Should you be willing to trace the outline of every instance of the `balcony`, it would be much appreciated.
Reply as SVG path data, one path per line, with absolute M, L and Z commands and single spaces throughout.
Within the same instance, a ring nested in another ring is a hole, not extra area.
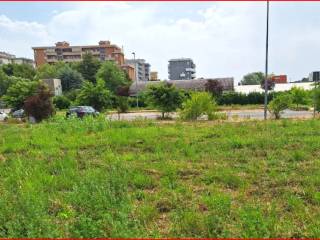
M 185 71 L 190 72 L 195 72 L 197 71 L 193 68 L 186 68 Z

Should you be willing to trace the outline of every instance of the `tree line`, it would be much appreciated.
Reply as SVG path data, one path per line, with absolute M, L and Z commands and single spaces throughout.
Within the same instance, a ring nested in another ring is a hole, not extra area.
M 59 96 L 53 98 L 53 102 L 56 108 L 68 108 L 71 104 L 78 105 L 90 105 L 100 111 L 106 108 L 116 106 L 118 102 L 122 102 L 127 101 L 128 93 L 131 82 L 126 72 L 119 67 L 112 61 L 100 62 L 89 53 L 83 56 L 82 62 L 70 63 L 59 62 L 53 65 L 45 64 L 36 69 L 27 64 L 5 64 L 0 67 L 0 99 L 10 108 L 15 109 L 26 108 L 25 104 L 29 97 L 33 97 L 42 94 L 48 95 L 48 101 L 52 101 L 52 95 L 44 86 L 41 79 L 57 78 L 61 80 L 63 95 Z
M 100 62 L 90 54 L 86 54 L 81 62 L 71 63 L 59 62 L 53 65 L 45 64 L 36 69 L 26 64 L 8 64 L 0 66 L 0 99 L 8 106 L 14 109 L 24 108 L 28 112 L 38 116 L 38 120 L 51 116 L 55 109 L 66 109 L 72 105 L 89 105 L 100 111 L 109 108 L 115 108 L 119 113 L 127 111 L 130 105 L 135 106 L 135 99 L 129 97 L 129 88 L 132 83 L 125 71 L 111 61 Z M 217 105 L 248 104 L 264 104 L 264 94 L 255 92 L 247 94 L 227 91 L 223 91 L 223 87 L 218 80 L 209 80 L 205 86 L 206 93 L 194 93 L 178 89 L 173 85 L 166 82 L 149 86 L 144 92 L 139 93 L 139 105 L 160 110 L 164 119 L 170 113 L 180 109 L 181 116 L 187 119 L 194 119 L 204 114 L 212 118 L 216 117 L 213 113 Z M 315 104 L 319 111 L 320 93 L 319 87 L 314 91 L 306 91 L 300 88 L 294 88 L 290 91 L 283 93 L 270 92 L 268 96 L 269 108 L 277 118 L 284 108 L 291 107 L 297 109 L 301 106 Z M 43 84 L 40 79 L 57 78 L 61 79 L 63 95 L 54 97 Z M 261 80 L 264 75 L 253 73 L 251 75 Z

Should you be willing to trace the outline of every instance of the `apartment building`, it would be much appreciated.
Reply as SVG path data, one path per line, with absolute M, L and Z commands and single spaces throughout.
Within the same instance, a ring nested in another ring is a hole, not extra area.
M 7 64 L 12 63 L 12 59 L 16 58 L 14 57 L 16 56 L 5 52 L 0 52 L 0 65 L 3 64 Z
M 314 71 L 310 73 L 309 76 L 309 81 L 312 82 L 319 82 L 320 80 L 320 71 Z
M 125 64 L 124 59 L 124 54 L 122 49 L 109 41 L 101 41 L 96 45 L 71 46 L 68 42 L 64 41 L 60 42 L 56 42 L 55 46 L 33 47 L 34 55 L 35 62 L 37 67 L 47 63 L 52 64 L 62 61 L 67 63 L 70 62 L 77 62 L 81 61 L 83 56 L 87 53 L 91 53 L 94 57 L 101 61 L 105 61 L 109 60 L 114 61 L 118 64 L 117 65 L 126 71 L 131 79 L 134 80 L 134 68 Z
M 22 58 L 22 57 L 17 58 L 15 55 L 4 52 L 0 52 L 0 65 L 3 64 L 8 64 L 12 63 L 19 64 L 29 64 L 33 66 L 34 66 L 34 61 L 30 59 L 26 58 Z
M 134 67 L 135 71 L 135 80 L 142 82 L 151 80 L 150 79 L 150 67 L 152 66 L 143 59 L 126 59 L 125 62 L 128 65 L 130 65 Z
M 20 64 L 28 64 L 33 66 L 34 68 L 35 66 L 35 62 L 31 59 L 20 57 L 13 59 L 13 63 Z
M 159 80 L 158 77 L 158 72 L 156 71 L 151 71 L 150 74 L 150 81 L 158 81 Z
M 169 80 L 190 80 L 195 78 L 196 69 L 195 71 L 196 66 L 191 58 L 176 58 L 178 59 L 173 59 L 169 60 L 168 70 Z

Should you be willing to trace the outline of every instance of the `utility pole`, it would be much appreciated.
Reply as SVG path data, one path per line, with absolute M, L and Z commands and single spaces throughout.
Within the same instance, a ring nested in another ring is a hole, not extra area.
M 311 75 L 312 73 L 311 77 L 314 82 L 314 90 L 313 105 L 314 108 L 313 113 L 313 118 L 317 117 L 316 116 L 316 92 L 318 87 L 318 83 L 320 79 L 320 74 L 319 72 L 317 73 L 312 72 Z
M 138 92 L 138 82 L 137 73 L 136 64 L 137 66 L 135 59 L 135 52 L 132 52 L 132 53 L 134 60 L 135 72 L 135 76 L 136 80 L 135 78 L 136 88 L 136 105 L 137 109 L 139 107 Z
M 264 86 L 265 90 L 264 103 L 264 120 L 267 120 L 267 113 L 268 95 L 268 53 L 269 35 L 269 0 L 267 0 L 267 12 L 266 29 L 266 51 L 265 68 L 265 79 Z

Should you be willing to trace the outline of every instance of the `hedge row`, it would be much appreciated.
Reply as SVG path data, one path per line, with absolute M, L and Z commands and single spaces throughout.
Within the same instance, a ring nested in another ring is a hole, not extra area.
M 264 102 L 264 93 L 254 92 L 247 94 L 235 92 L 225 92 L 220 96 L 216 98 L 216 100 L 219 105 L 231 105 L 235 104 L 239 105 L 256 104 L 263 104 Z M 268 101 L 270 101 L 279 93 L 272 92 L 268 94 Z

